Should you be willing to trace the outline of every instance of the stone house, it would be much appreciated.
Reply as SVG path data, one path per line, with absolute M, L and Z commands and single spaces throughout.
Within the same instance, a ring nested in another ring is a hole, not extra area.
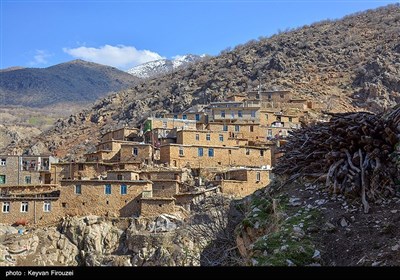
M 0 219 L 1 223 L 10 224 L 18 224 L 39 225 L 48 224 L 56 221 L 63 215 L 59 203 L 60 190 L 59 186 L 54 184 L 40 185 L 31 184 L 29 185 L 16 185 L 0 186 L 0 208 L 1 206 Z
M 6 155 L 0 155 L 0 185 L 18 185 L 41 184 L 51 184 L 51 179 L 50 172 L 52 164 L 56 163 L 58 160 L 57 158 L 50 156 L 28 156 Z
M 216 174 L 216 179 L 213 183 L 221 186 L 221 192 L 231 195 L 238 198 L 241 198 L 251 194 L 258 189 L 262 188 L 268 185 L 270 181 L 270 168 L 240 168 L 238 169 L 232 169 L 222 173 Z
M 60 203 L 65 214 L 82 216 L 87 215 L 96 215 L 103 216 L 108 215 L 118 217 L 124 217 L 139 216 L 141 207 L 140 201 L 144 192 L 146 196 L 151 196 L 152 188 L 152 182 L 147 180 L 61 180 L 61 186 Z

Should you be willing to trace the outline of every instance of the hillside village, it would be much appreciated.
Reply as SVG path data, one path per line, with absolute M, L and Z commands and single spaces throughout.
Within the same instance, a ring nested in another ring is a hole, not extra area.
M 293 92 L 282 90 L 277 91 L 252 91 L 245 94 L 232 94 L 226 97 L 224 101 L 195 105 L 180 113 L 165 114 L 162 118 L 149 117 L 137 128 L 124 127 L 107 132 L 101 138 L 94 151 L 85 155 L 85 162 L 60 162 L 55 155 L 40 156 L 24 155 L 0 155 L 0 184 L 2 208 L 0 218 L 3 223 L 17 225 L 47 225 L 56 223 L 65 216 L 78 216 L 93 215 L 113 217 L 154 217 L 161 214 L 169 214 L 186 217 L 190 214 L 192 201 L 220 192 L 235 198 L 242 198 L 269 184 L 276 159 L 280 156 L 279 147 L 285 143 L 285 139 L 291 130 L 299 128 L 322 109 L 322 104 L 314 101 L 294 98 Z

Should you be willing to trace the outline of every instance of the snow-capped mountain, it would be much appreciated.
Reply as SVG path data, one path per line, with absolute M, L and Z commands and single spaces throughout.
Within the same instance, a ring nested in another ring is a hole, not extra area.
M 162 59 L 148 62 L 134 67 L 128 70 L 127 72 L 132 75 L 139 78 L 147 78 L 162 74 L 164 74 L 177 69 L 178 68 L 194 62 L 198 61 L 204 57 L 204 55 L 199 56 L 197 55 L 187 54 L 189 55 L 178 56 L 171 60 L 167 59 Z

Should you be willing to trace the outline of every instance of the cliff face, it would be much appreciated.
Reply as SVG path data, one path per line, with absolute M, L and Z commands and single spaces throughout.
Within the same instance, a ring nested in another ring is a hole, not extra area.
M 219 56 L 207 58 L 171 73 L 141 82 L 130 88 L 98 101 L 93 107 L 56 122 L 53 128 L 37 137 L 25 140 L 10 146 L 2 152 L 16 151 L 55 152 L 62 157 L 68 154 L 76 157 L 85 152 L 88 147 L 82 146 L 82 142 L 95 143 L 101 131 L 126 125 L 134 126 L 144 118 L 153 115 L 158 116 L 166 112 L 183 110 L 194 104 L 221 100 L 228 92 L 241 92 L 261 86 L 266 89 L 279 87 L 291 90 L 301 97 L 306 97 L 326 102 L 327 108 L 336 111 L 347 111 L 362 110 L 379 111 L 391 106 L 399 101 L 399 71 L 400 47 L 397 39 L 400 26 L 400 8 L 398 4 L 382 8 L 352 15 L 336 21 L 325 21 L 275 35 L 268 38 L 261 38 L 222 52 Z

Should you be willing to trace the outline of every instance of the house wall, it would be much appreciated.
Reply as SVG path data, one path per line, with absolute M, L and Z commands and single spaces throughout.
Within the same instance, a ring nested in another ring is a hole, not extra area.
M 140 179 L 147 180 L 173 180 L 180 181 L 182 173 L 182 171 L 174 170 L 156 170 L 152 171 L 142 171 L 140 174 Z
M 165 180 L 153 180 L 152 190 L 153 192 L 153 197 L 167 197 L 171 198 L 176 194 L 179 192 L 179 182 L 175 180 L 167 180 L 163 179 Z
M 181 167 L 189 166 L 193 168 L 232 166 L 253 166 L 257 167 L 265 165 L 271 165 L 271 152 L 269 148 L 263 147 L 258 148 L 252 147 L 230 147 L 212 146 L 204 147 L 206 146 L 169 144 L 167 145 L 161 146 L 160 153 L 161 151 L 160 161 L 171 166 Z M 208 154 L 210 148 L 214 148 L 214 156 L 209 158 Z M 203 148 L 203 156 L 198 156 L 198 148 Z M 181 146 L 183 150 L 183 156 L 179 156 L 179 150 Z M 261 156 L 260 150 L 263 150 L 263 156 Z
M 232 108 L 212 108 L 211 112 L 213 121 L 229 121 L 233 120 L 242 121 L 255 121 L 259 119 L 259 108 L 255 107 L 234 107 Z M 240 118 L 239 114 L 239 110 L 240 111 L 242 116 Z M 223 111 L 225 114 L 225 116 L 223 116 Z M 254 116 L 252 116 L 252 111 L 254 114 Z
M 186 129 L 196 129 L 196 122 L 192 120 L 187 120 L 168 118 L 149 118 L 146 120 L 151 121 L 152 125 L 152 129 L 160 128 L 169 129 L 177 128 Z
M 120 175 L 122 176 L 122 180 L 139 180 L 139 172 L 135 172 L 123 170 L 116 170 L 114 171 L 108 171 L 107 174 L 107 180 L 118 180 L 118 175 Z
M 101 175 L 105 175 L 107 170 L 111 170 L 112 166 L 106 163 L 90 162 L 76 163 L 70 162 L 72 163 L 62 163 L 52 164 L 51 173 L 51 182 L 54 184 L 60 184 L 61 180 L 70 178 L 71 179 L 91 179 L 96 178 Z
M 218 131 L 205 130 L 201 131 L 196 131 L 182 130 L 177 132 L 177 137 L 176 144 L 193 145 L 201 145 L 205 146 L 212 145 L 210 146 L 218 145 L 234 146 L 237 142 L 233 139 L 229 139 L 229 132 L 223 131 L 222 130 Z M 224 140 L 220 142 L 220 134 Z M 196 140 L 196 135 L 199 135 L 199 140 Z M 210 140 L 207 140 L 207 135 L 210 135 Z
M 141 216 L 147 217 L 151 217 L 158 216 L 162 214 L 171 214 L 175 212 L 175 199 L 171 198 L 172 199 L 152 198 L 142 198 L 141 201 Z
M 137 129 L 133 128 L 123 128 L 112 131 L 111 131 L 103 135 L 102 139 L 101 137 L 101 142 L 103 142 L 111 140 L 125 140 L 127 139 L 125 138 L 134 133 L 137 133 Z
M 8 185 L 11 186 L 16 185 L 20 185 L 39 184 L 44 183 L 44 179 L 41 175 L 41 172 L 47 172 L 48 168 L 43 168 L 42 164 L 43 158 L 38 156 L 24 157 L 18 156 L 0 155 L 0 160 L 5 158 L 6 162 L 5 165 L 0 165 L 0 175 L 5 175 L 6 180 L 4 185 Z M 35 160 L 36 164 L 36 167 L 28 170 L 23 170 L 21 163 L 23 159 L 28 159 Z M 30 182 L 25 179 L 30 176 Z M 52 164 L 48 167 L 51 168 Z M 40 171 L 45 170 L 47 171 Z
M 76 216 L 95 215 L 103 216 L 106 215 L 126 217 L 137 216 L 140 212 L 140 199 L 143 191 L 151 191 L 151 181 L 113 181 L 109 180 L 93 181 L 85 181 L 83 180 L 79 181 L 67 180 L 65 181 L 61 181 L 61 189 L 60 202 L 63 208 L 65 214 Z M 123 195 L 121 194 L 120 189 L 121 184 L 127 184 L 127 194 Z M 81 184 L 81 194 L 75 194 L 75 184 Z M 105 194 L 105 184 L 111 184 L 111 194 Z
M 7 224 L 11 225 L 18 221 L 23 219 L 27 221 L 29 225 L 40 225 L 49 224 L 57 221 L 63 216 L 58 199 L 54 200 L 50 198 L 40 198 L 32 199 L 35 194 L 46 193 L 59 190 L 58 185 L 32 185 L 28 186 L 16 186 L 0 187 L 0 219 L 1 223 Z M 7 214 L 3 212 L 3 205 L 6 201 L 10 203 L 10 210 Z M 28 202 L 28 212 L 21 212 L 21 202 Z M 50 202 L 51 208 L 49 212 L 44 212 L 44 202 L 46 201 Z M 20 197 L 24 194 L 24 198 Z
M 152 158 L 152 150 L 151 145 L 147 144 L 142 144 L 136 143 L 138 144 L 123 144 L 121 147 L 120 158 L 121 162 L 140 162 L 138 163 L 147 162 L 145 163 L 151 162 Z M 138 148 L 138 154 L 136 157 L 133 153 L 134 148 Z
M 267 170 L 259 169 L 261 170 L 241 170 L 226 172 L 230 174 L 227 174 L 231 179 L 220 180 L 221 190 L 223 193 L 231 195 L 238 198 L 246 196 L 251 194 L 255 191 L 268 185 L 270 181 L 269 172 L 271 171 Z M 257 175 L 258 171 L 260 174 L 260 179 L 261 180 L 257 181 Z

